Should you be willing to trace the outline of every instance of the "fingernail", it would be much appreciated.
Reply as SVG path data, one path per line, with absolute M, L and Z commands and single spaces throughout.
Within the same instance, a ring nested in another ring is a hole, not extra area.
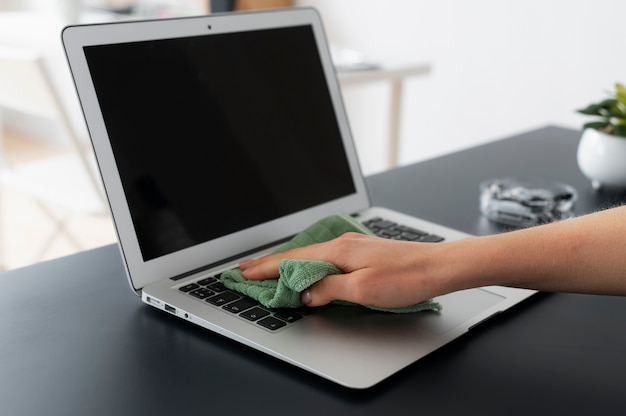
M 300 296 L 301 302 L 305 305 L 307 305 L 311 303 L 312 302 L 312 298 L 310 289 L 305 289 L 301 294 L 301 298 Z

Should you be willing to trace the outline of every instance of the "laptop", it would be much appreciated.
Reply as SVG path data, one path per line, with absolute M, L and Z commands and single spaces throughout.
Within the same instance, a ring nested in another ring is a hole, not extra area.
M 446 241 L 468 237 L 461 232 L 370 204 L 320 17 L 313 8 L 294 8 L 278 10 L 144 21 L 130 21 L 66 27 L 61 35 L 111 210 L 130 287 L 146 304 L 339 384 L 355 389 L 369 388 L 463 334 L 477 324 L 530 296 L 532 291 L 499 287 L 490 287 L 457 292 L 437 298 L 443 311 L 408 314 L 382 313 L 362 307 L 333 305 L 315 310 L 267 310 L 225 289 L 219 280 L 220 272 L 236 267 L 240 260 L 265 254 L 318 220 L 332 214 L 348 214 L 366 223 L 400 224 Z

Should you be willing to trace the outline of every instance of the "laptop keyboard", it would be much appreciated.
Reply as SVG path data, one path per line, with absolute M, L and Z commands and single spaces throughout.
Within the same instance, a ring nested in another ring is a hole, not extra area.
M 364 225 L 370 229 L 375 234 L 380 237 L 397 240 L 420 242 L 440 242 L 445 241 L 443 237 L 410 227 L 392 222 L 379 217 L 376 217 L 364 222 Z
M 227 289 L 220 280 L 220 274 L 216 274 L 215 276 L 207 277 L 181 287 L 178 290 L 186 293 L 195 298 L 231 313 L 235 314 L 248 321 L 253 322 L 262 327 L 271 331 L 275 331 L 284 327 L 288 324 L 299 320 L 315 311 L 313 308 L 308 308 L 304 307 L 296 309 L 272 309 L 262 306 L 258 301 L 236 292 Z
M 212 276 L 202 278 L 177 289 L 198 300 L 212 305 L 272 332 L 277 331 L 313 313 L 320 309 L 303 307 L 295 309 L 290 308 L 282 309 L 273 309 L 262 306 L 258 301 L 236 292 L 227 289 L 220 280 L 220 273 Z M 380 218 L 373 218 L 363 223 L 376 235 L 385 238 L 398 240 L 422 242 L 440 242 L 445 239 L 440 236 Z

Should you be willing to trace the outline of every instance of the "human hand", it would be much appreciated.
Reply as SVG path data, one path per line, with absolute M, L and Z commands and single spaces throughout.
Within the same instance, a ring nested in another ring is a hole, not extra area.
M 302 303 L 309 306 L 321 306 L 335 300 L 341 300 L 366 305 L 388 308 L 392 308 L 413 305 L 441 294 L 442 290 L 437 280 L 428 274 L 428 253 L 437 245 L 430 243 L 415 243 L 389 240 L 356 233 L 347 233 L 342 236 L 330 241 L 242 262 L 240 266 L 244 278 L 252 280 L 259 280 L 278 277 L 278 265 L 282 259 L 316 260 L 331 262 L 345 273 L 327 276 L 300 294 Z

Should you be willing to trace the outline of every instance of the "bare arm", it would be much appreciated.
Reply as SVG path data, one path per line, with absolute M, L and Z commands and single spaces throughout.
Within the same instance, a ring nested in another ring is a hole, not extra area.
M 455 242 L 432 244 L 393 241 L 350 233 L 333 241 L 241 263 L 245 278 L 258 279 L 277 277 L 279 260 L 286 258 L 323 260 L 336 264 L 345 274 L 328 276 L 303 293 L 302 300 L 311 306 L 319 306 L 336 299 L 384 307 L 396 307 L 414 304 L 429 298 L 462 289 L 490 285 L 501 285 L 551 291 L 626 295 L 626 207 L 620 207 L 558 223 L 486 237 L 473 237 Z
M 522 287 L 550 291 L 626 295 L 626 206 L 624 206 L 545 226 L 483 238 L 481 241 L 491 254 L 492 265 L 484 264 L 483 271 L 494 284 Z

